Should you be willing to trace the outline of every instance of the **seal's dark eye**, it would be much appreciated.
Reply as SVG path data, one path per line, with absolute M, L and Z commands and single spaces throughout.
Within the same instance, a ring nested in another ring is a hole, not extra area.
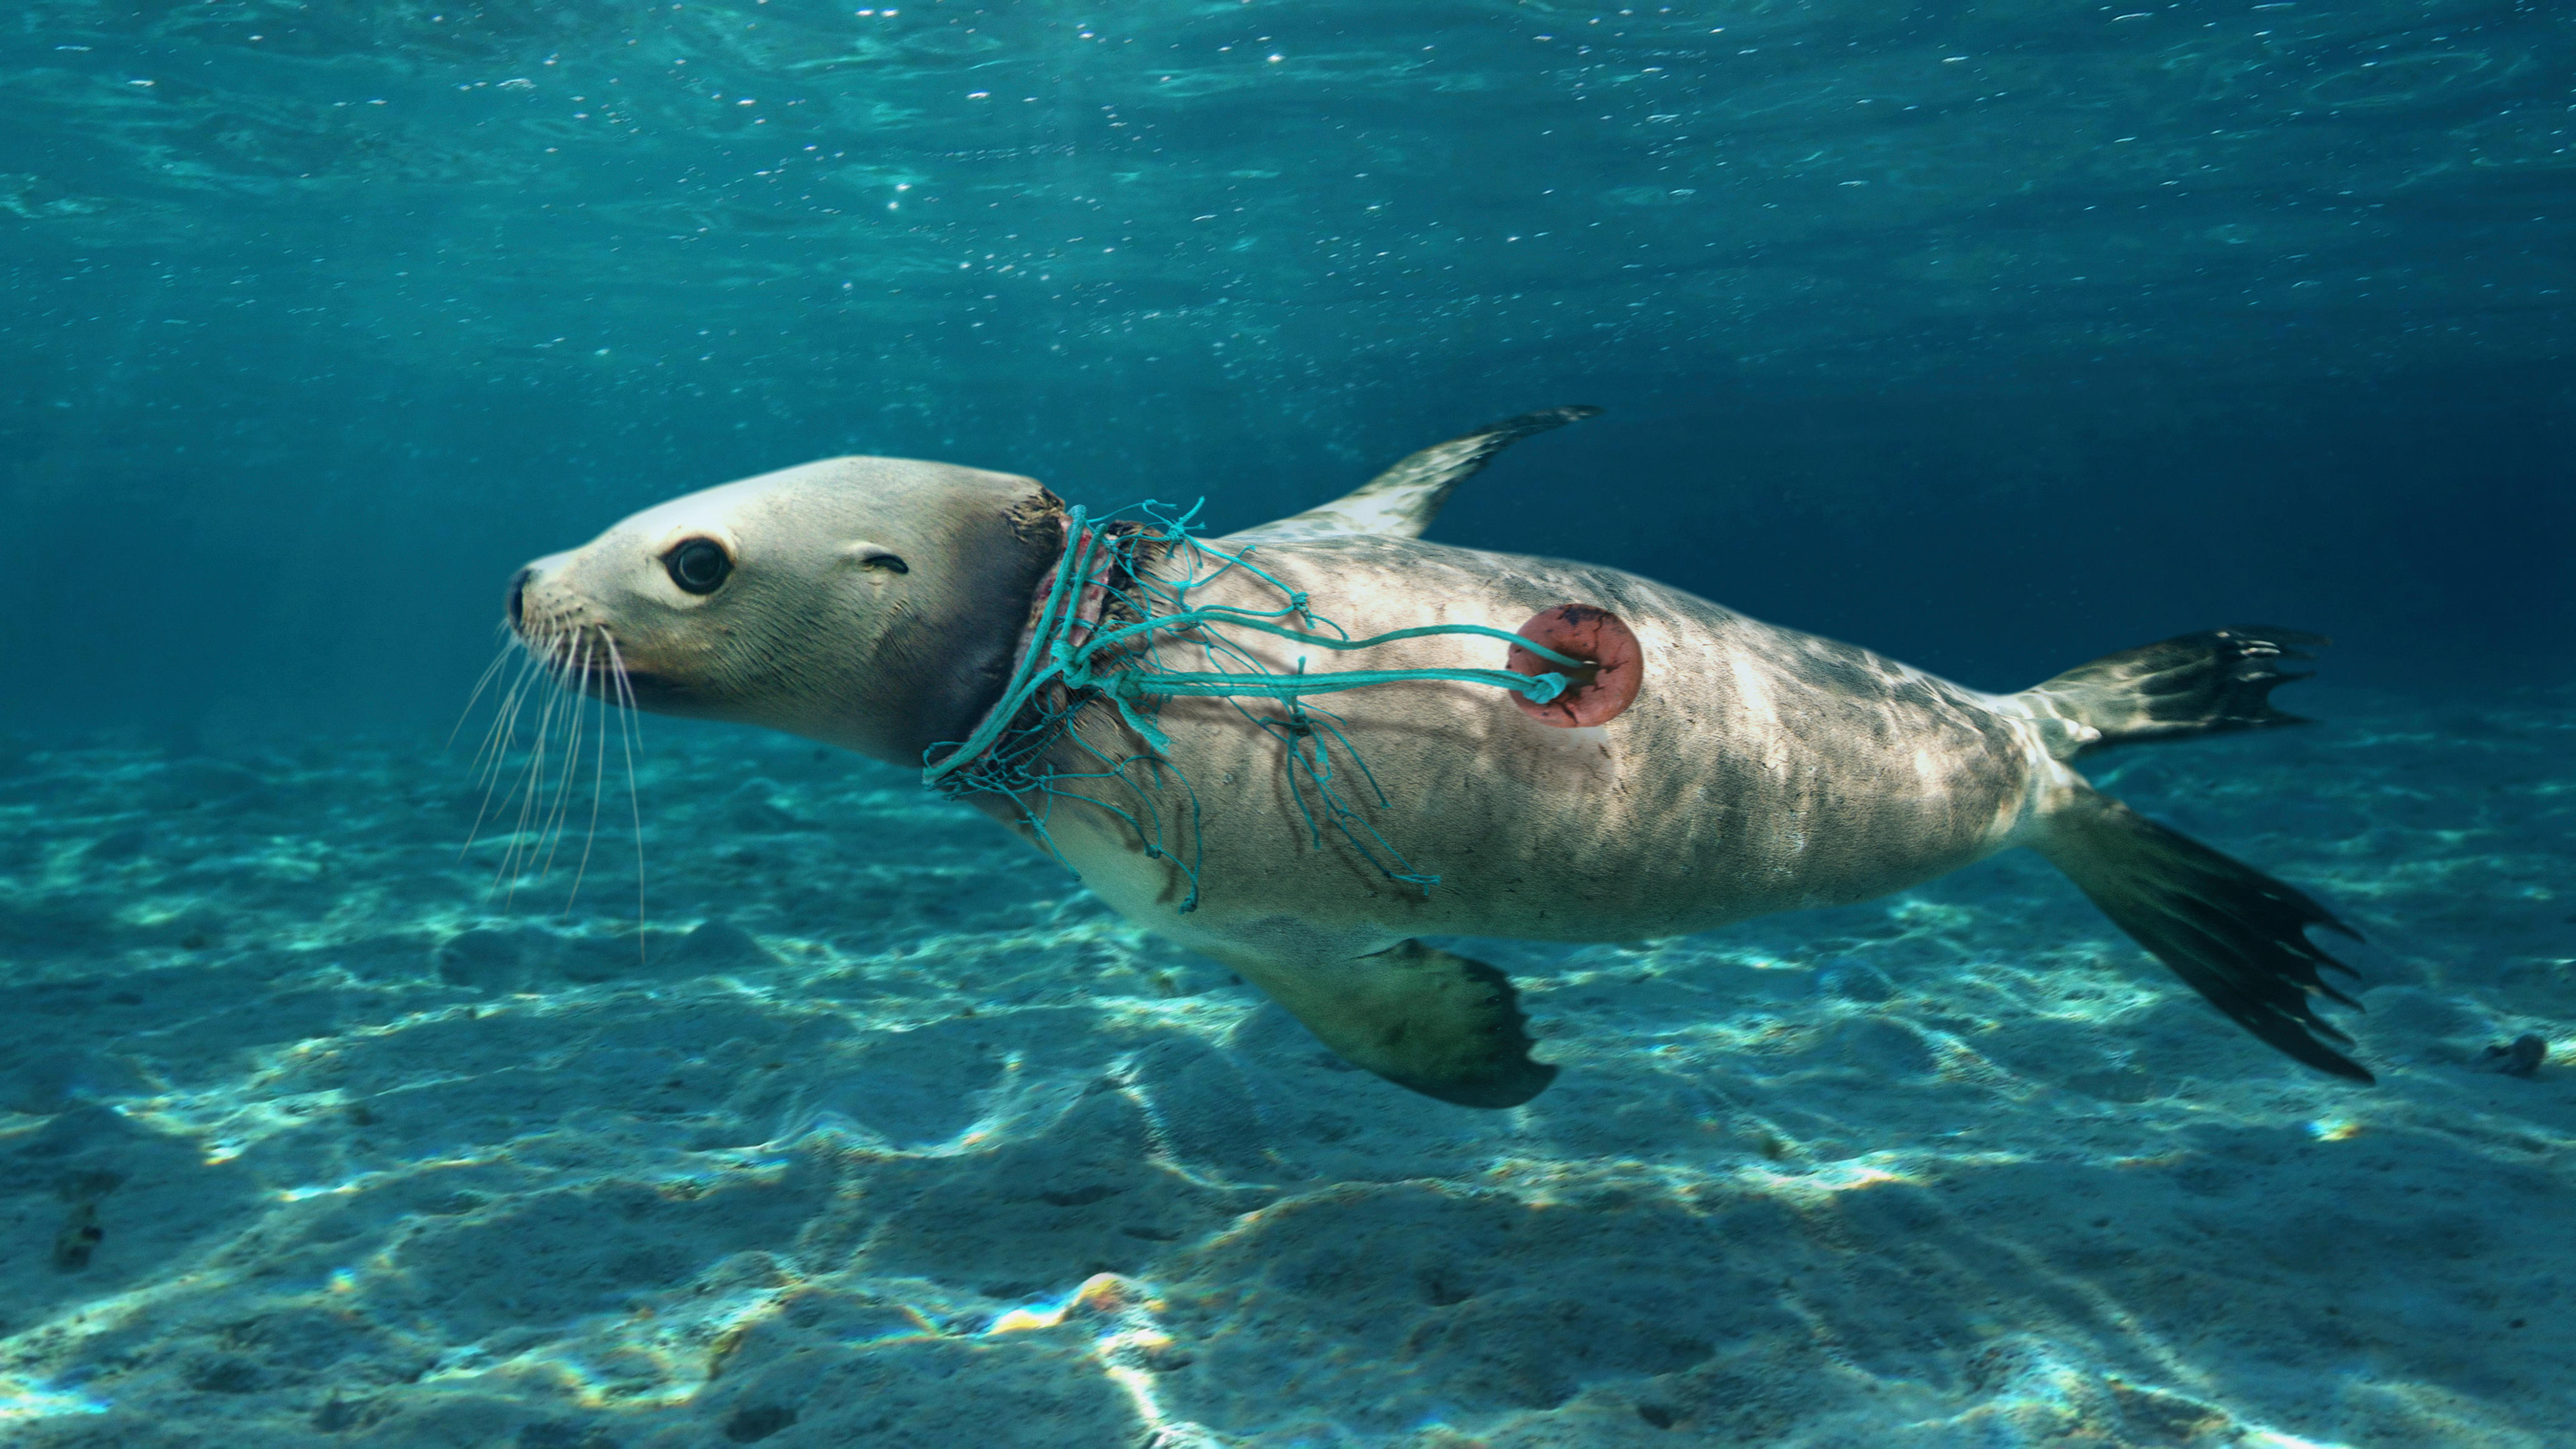
M 710 595 L 725 582 L 733 567 L 731 560 L 721 546 L 708 539 L 694 538 L 683 542 L 663 557 L 666 570 L 676 586 L 693 595 Z

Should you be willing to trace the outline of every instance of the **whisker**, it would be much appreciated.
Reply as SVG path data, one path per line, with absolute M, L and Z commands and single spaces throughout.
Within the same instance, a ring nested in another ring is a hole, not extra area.
M 513 687 L 507 733 L 502 737 L 489 765 L 492 789 L 500 789 L 511 750 L 516 747 L 519 724 L 531 695 L 542 689 L 546 673 L 545 660 L 554 647 L 555 637 L 550 633 L 529 642 L 529 657 Z M 523 775 L 511 778 L 495 808 L 494 815 L 496 827 L 518 797 L 524 779 Z M 508 871 L 510 858 L 515 852 L 515 834 L 514 830 L 504 849 L 497 869 L 504 874 Z M 538 726 L 542 731 L 542 708 Z
M 580 750 L 586 719 L 584 683 L 588 676 L 595 648 L 593 635 L 586 631 L 581 636 L 571 666 L 573 682 L 568 691 L 567 723 L 564 762 L 555 784 L 552 802 L 542 834 L 546 858 L 537 873 L 540 880 L 550 873 L 568 818 L 572 790 L 577 784 Z
M 487 819 L 495 818 L 494 792 L 499 788 L 503 761 L 515 740 L 516 728 L 531 677 L 539 667 L 535 652 L 537 646 L 521 641 L 519 669 L 496 707 L 496 715 L 475 758 L 475 771 L 484 786 L 476 817 L 458 854 L 461 860 L 470 849 Z M 509 797 L 503 796 L 497 808 L 506 810 Z
M 518 668 L 499 703 L 494 721 L 474 762 L 479 775 L 496 771 L 499 757 L 513 741 L 516 721 L 531 679 L 540 666 L 536 653 L 536 645 L 521 641 Z
M 536 783 L 537 806 L 534 835 L 528 851 L 531 862 L 543 851 L 546 859 L 535 868 L 541 881 L 551 865 L 552 855 L 548 847 L 555 834 L 557 821 L 566 788 L 560 773 L 578 760 L 577 739 L 580 705 L 577 685 L 566 685 L 565 678 L 578 664 L 584 636 L 576 633 L 567 647 L 567 657 L 556 679 L 562 720 L 564 766 L 550 768 Z M 551 781 L 551 799 L 547 792 Z
M 519 812 L 509 848 L 505 851 L 500 870 L 510 884 L 504 895 L 505 908 L 515 897 L 517 875 L 524 870 L 527 858 L 533 855 L 533 844 L 529 839 L 531 821 L 537 818 L 537 804 L 546 775 L 546 755 L 563 696 L 559 675 L 563 654 L 571 648 L 568 635 L 550 639 L 543 681 L 546 687 L 546 699 L 532 735 L 529 757 L 520 782 L 511 795 L 519 801 Z
M 635 744 L 640 742 L 640 714 L 636 709 L 632 685 L 613 637 L 604 634 L 618 694 L 620 739 L 629 786 L 630 808 L 637 861 L 637 938 L 640 963 L 645 958 L 645 857 L 640 818 L 640 795 L 634 762 Z
M 593 763 L 594 789 L 582 853 L 566 900 L 565 911 L 568 916 L 577 898 L 595 843 L 605 779 L 605 747 L 607 742 L 609 713 L 613 707 L 608 693 L 602 691 L 599 701 L 600 722 Z M 599 639 L 605 644 L 607 637 L 603 630 Z
M 532 864 L 540 881 L 552 864 L 549 847 L 559 828 L 558 821 L 567 789 L 563 772 L 577 766 L 581 699 L 577 684 L 572 683 L 586 637 L 578 631 L 568 636 L 562 656 L 557 661 L 553 712 L 550 716 L 550 751 L 563 757 L 560 766 L 552 758 L 533 783 L 535 809 L 532 818 L 532 830 L 522 868 Z M 538 861 L 539 851 L 548 851 L 544 861 Z
M 599 827 L 606 808 L 608 752 L 612 713 L 619 756 L 625 770 L 629 824 L 635 835 L 638 957 L 646 952 L 647 888 L 638 764 L 641 724 L 634 684 L 614 636 L 600 626 L 538 627 L 512 629 L 504 648 L 480 674 L 447 744 L 453 746 L 476 705 L 491 698 L 492 717 L 480 735 L 472 765 L 482 791 L 458 858 L 462 859 L 490 828 L 504 839 L 491 884 L 507 909 L 521 884 L 547 879 L 562 852 L 585 766 L 592 774 L 589 808 L 563 909 L 572 912 L 596 855 Z M 599 718 L 590 719 L 594 694 Z
M 466 720 L 470 718 L 475 705 L 515 651 L 512 641 L 505 640 L 492 661 L 478 678 L 442 748 L 452 748 Z

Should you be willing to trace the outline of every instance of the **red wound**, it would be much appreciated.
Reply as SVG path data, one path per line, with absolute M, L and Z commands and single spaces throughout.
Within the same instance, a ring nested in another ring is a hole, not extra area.
M 1565 674 L 1570 681 L 1563 694 L 1542 705 L 1516 693 L 1511 697 L 1521 710 L 1545 725 L 1563 728 L 1598 726 L 1620 715 L 1636 700 L 1642 681 L 1642 650 L 1632 632 L 1615 614 L 1584 604 L 1564 604 L 1539 613 L 1514 632 L 1542 646 L 1585 662 L 1581 668 L 1562 665 L 1516 645 L 1510 649 L 1505 666 L 1513 672 L 1531 676 L 1553 672 Z

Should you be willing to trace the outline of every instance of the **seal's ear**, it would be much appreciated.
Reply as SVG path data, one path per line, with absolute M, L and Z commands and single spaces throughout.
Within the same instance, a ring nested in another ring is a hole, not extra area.
M 910 570 L 907 562 L 898 554 L 877 544 L 863 540 L 856 540 L 843 545 L 836 553 L 841 560 L 864 569 L 873 569 L 896 574 L 907 574 Z

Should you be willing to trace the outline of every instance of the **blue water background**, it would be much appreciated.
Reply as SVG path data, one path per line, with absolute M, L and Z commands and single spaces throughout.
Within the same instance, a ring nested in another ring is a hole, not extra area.
M 710 0 L 25 0 L 0 24 L 0 1449 L 706 1449 L 707 1445 L 1228 1449 L 1611 1449 L 1674 1444 L 2541 1449 L 2576 1442 L 2574 747 L 2576 28 L 2564 3 L 1357 3 Z M 1560 1082 L 1511 1113 L 1442 1107 L 1347 1066 L 1223 968 L 1120 920 L 1060 867 L 898 770 L 771 734 L 650 719 L 635 757 L 538 704 L 483 794 L 473 742 L 438 748 L 489 660 L 510 572 L 672 494 L 838 452 L 916 455 L 1036 475 L 1077 503 L 1205 499 L 1216 531 L 1305 509 L 1424 445 L 1519 411 L 1575 402 L 1607 414 L 1521 444 L 1459 492 L 1433 539 L 1612 563 L 1986 687 L 2014 688 L 2116 648 L 2241 620 L 2333 633 L 2325 676 L 2280 698 L 2324 725 L 2086 759 L 2103 789 L 2324 899 L 2368 934 L 2348 1026 L 2378 1088 L 2316 1075 L 2241 1034 L 2023 850 L 1882 900 L 1663 941 L 1447 943 L 1510 975 Z
M 672 493 L 836 452 L 926 456 L 1033 474 L 1079 502 L 1208 497 L 1217 525 L 1245 525 L 1343 491 L 1407 450 L 1523 408 L 1593 401 L 1606 418 L 1526 445 L 1461 494 L 1435 538 L 1610 562 L 1985 686 L 2014 687 L 2114 647 L 2243 619 L 2337 634 L 2336 679 L 2431 695 L 2566 677 L 2571 601 L 2576 31 L 2546 5 L 1254 4 L 608 4 L 129 5 L 42 0 L 6 19 L 0 158 L 0 497 L 10 517 L 7 729 L 47 739 L 121 732 L 181 744 L 348 729 L 442 730 L 486 660 L 507 572 Z

